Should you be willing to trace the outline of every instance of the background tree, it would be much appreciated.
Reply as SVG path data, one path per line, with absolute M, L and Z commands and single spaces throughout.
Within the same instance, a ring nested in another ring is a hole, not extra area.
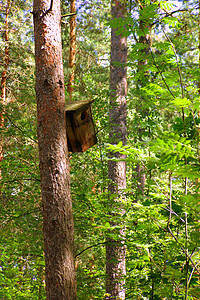
M 75 68 L 75 64 L 76 40 L 76 18 L 75 16 L 71 16 L 70 19 L 70 44 L 69 63 L 70 73 L 68 85 L 67 89 L 70 97 L 71 98 L 72 96 L 73 88 L 74 84 Z M 75 0 L 71 0 L 70 3 L 70 13 L 72 14 L 76 14 L 76 4 Z
M 7 72 L 9 64 L 9 35 L 8 37 L 9 31 L 8 21 L 9 19 L 10 1 L 8 0 L 7 2 L 5 16 L 5 23 L 4 28 L 5 26 L 4 33 L 5 46 L 4 63 L 4 70 L 2 71 L 1 78 L 1 92 L 0 99 L 1 99 L 0 106 L 1 104 L 0 111 L 0 128 L 2 129 L 4 125 L 4 107 L 6 100 L 6 86 Z M 3 158 L 3 140 L 1 135 L 0 140 L 0 163 L 2 162 Z M 0 182 L 2 178 L 1 172 L 2 174 L 1 168 L 0 166 Z M 0 192 L 1 194 L 1 189 Z
M 108 213 L 110 216 L 110 226 L 114 228 L 118 227 L 120 229 L 115 229 L 115 233 L 113 237 L 113 232 L 107 237 L 106 250 L 106 291 L 108 299 L 125 299 L 125 282 L 126 268 L 125 264 L 126 254 L 124 239 L 125 235 L 125 229 L 122 220 L 125 213 L 122 202 L 125 201 L 126 177 L 126 168 L 125 155 L 118 153 L 111 153 L 108 163 Z M 126 114 L 127 76 L 127 44 L 126 37 L 121 34 L 117 33 L 117 28 L 111 28 L 111 51 L 110 74 L 110 100 L 109 121 L 110 125 L 109 132 L 109 143 L 116 144 L 120 142 L 125 146 L 127 137 Z M 113 1 L 111 4 L 111 13 L 113 21 L 120 18 L 123 20 L 127 10 L 125 2 Z M 115 161 L 111 159 L 115 157 Z

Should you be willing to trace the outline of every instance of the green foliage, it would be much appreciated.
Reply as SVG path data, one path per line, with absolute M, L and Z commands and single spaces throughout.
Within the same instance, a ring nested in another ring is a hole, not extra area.
M 9 17 L 9 58 L 10 62 L 7 74 L 6 91 L 6 102 L 3 106 L 5 112 L 4 117 L 4 123 L 1 129 L 1 139 L 3 136 L 3 160 L 1 163 L 1 171 L 2 173 L 0 203 L 0 237 L 1 251 L 0 264 L 0 298 L 5 300 L 10 299 L 45 299 L 44 278 L 44 265 L 42 231 L 42 224 L 40 184 L 38 165 L 37 132 L 36 131 L 36 109 L 34 85 L 34 55 L 33 38 L 32 17 L 30 13 L 32 9 L 32 1 L 11 1 Z M 2 36 L 1 45 L 0 56 L 3 62 L 4 56 L 4 36 Z M 2 13 L 0 20 L 3 29 L 4 27 L 4 17 Z M 1 75 L 5 64 L 1 63 L 0 68 Z
M 113 217 L 123 221 L 126 227 L 127 266 L 126 287 L 126 299 L 187 299 L 199 299 L 199 224 L 198 220 L 200 211 L 199 188 L 199 96 L 197 83 L 199 79 L 198 52 L 198 14 L 189 0 L 185 5 L 186 10 L 173 15 L 167 13 L 175 7 L 167 1 L 141 1 L 143 7 L 142 12 L 135 1 L 125 19 L 121 18 L 110 20 L 110 7 L 108 1 L 77 2 L 77 48 L 74 99 L 90 98 L 95 99 L 92 109 L 99 143 L 84 154 L 70 154 L 71 176 L 71 185 L 75 225 L 75 247 L 78 294 L 78 299 L 104 299 L 105 289 L 105 236 L 109 233 L 114 239 L 116 232 L 110 224 L 112 218 L 109 214 L 107 167 L 110 152 L 120 152 L 126 156 L 127 168 L 127 178 L 126 201 L 122 199 L 126 211 L 123 215 Z M 0 213 L 0 238 L 1 242 L 0 275 L 0 299 L 45 299 L 44 264 L 42 234 L 42 220 L 36 125 L 36 108 L 34 86 L 34 60 L 31 6 L 31 1 L 16 1 L 12 5 L 9 22 L 10 34 L 10 61 L 7 82 L 7 101 L 5 105 L 5 122 L 1 132 L 3 136 L 4 156 L 1 166 L 2 178 Z M 109 145 L 109 75 L 110 27 L 117 29 L 117 33 L 128 37 L 128 70 L 127 123 L 128 130 L 127 145 L 123 146 L 121 141 L 116 145 Z M 69 31 L 68 21 L 63 21 L 62 28 L 64 70 L 66 84 L 68 79 Z M 136 169 L 138 165 L 142 165 L 146 178 L 145 191 L 139 193 Z M 0 59 L 4 57 L 4 43 L 3 38 L 0 42 Z M 151 44 L 140 42 L 147 34 L 151 34 Z M 62 1 L 63 14 L 69 10 L 68 1 Z M 0 13 L 0 22 L 3 29 L 4 15 Z M 0 74 L 4 64 L 0 63 Z

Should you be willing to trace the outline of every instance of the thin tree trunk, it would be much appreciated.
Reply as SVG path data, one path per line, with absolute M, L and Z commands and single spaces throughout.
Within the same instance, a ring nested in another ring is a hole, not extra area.
M 73 17 L 70 17 L 70 46 L 69 63 L 70 73 L 69 80 L 67 88 L 68 94 L 69 92 L 69 97 L 71 100 L 73 91 L 74 86 L 75 70 L 75 62 L 76 44 L 76 21 L 75 16 L 71 16 Z M 70 13 L 75 13 L 76 11 L 76 2 L 75 0 L 71 0 L 70 3 Z
M 139 36 L 139 44 L 142 44 L 144 47 L 140 50 L 141 52 L 141 58 L 138 62 L 138 72 L 140 72 L 141 73 L 140 78 L 137 83 L 138 87 L 138 91 L 139 90 L 147 84 L 148 80 L 148 72 L 144 70 L 145 65 L 147 65 L 147 59 L 149 55 L 150 51 L 150 47 L 151 39 L 150 34 L 145 34 L 144 32 L 147 27 L 149 31 L 150 30 L 150 26 L 146 21 L 142 20 L 141 15 L 142 10 L 144 6 L 140 4 L 140 24 L 139 22 L 140 32 L 144 33 Z M 144 194 L 144 193 L 146 178 L 144 166 L 140 163 L 141 164 L 137 164 L 135 171 L 136 171 L 136 175 L 138 184 L 138 191 L 139 195 Z M 148 110 L 143 108 L 142 102 L 145 100 L 142 98 L 140 98 L 136 107 L 136 111 L 143 117 L 147 116 L 148 114 Z M 138 126 L 138 138 L 141 142 L 142 141 L 142 137 L 144 133 L 144 128 L 142 128 L 139 123 Z
M 199 4 L 198 19 L 198 34 L 199 32 L 198 37 L 198 44 L 199 56 L 198 54 L 199 58 L 198 56 L 199 64 L 199 70 L 200 68 L 200 0 L 199 0 L 198 4 Z M 198 84 L 198 91 L 200 95 L 200 77 L 199 75 Z M 200 113 L 199 114 L 200 116 Z
M 1 77 L 1 85 L 0 102 L 1 106 L 0 111 L 0 128 L 2 129 L 4 126 L 4 115 L 5 111 L 4 110 L 4 106 L 6 102 L 6 86 L 7 72 L 9 64 L 9 27 L 8 23 L 10 7 L 10 0 L 7 1 L 7 2 L 5 18 L 5 49 L 4 64 L 4 68 Z M 1 135 L 0 140 L 0 164 L 2 163 L 3 159 L 3 138 Z M 0 182 L 2 179 L 2 171 L 0 166 Z M 0 188 L 0 195 L 1 193 L 1 186 Z
M 115 226 L 117 225 L 122 229 L 111 231 L 107 238 L 106 251 L 106 299 L 125 299 L 125 283 L 126 267 L 125 262 L 126 250 L 124 242 L 125 236 L 125 228 L 122 220 L 124 212 L 125 213 L 121 199 L 125 200 L 124 190 L 126 189 L 126 167 L 125 156 L 119 153 L 111 153 L 110 156 L 119 159 L 119 161 L 115 161 L 109 160 L 108 165 L 108 174 L 109 184 L 108 188 L 109 196 L 110 220 L 110 226 Z M 109 143 L 116 144 L 120 141 L 122 141 L 124 146 L 126 143 L 127 130 L 126 121 L 126 106 L 127 84 L 127 69 L 126 65 L 127 61 L 127 43 L 126 38 L 121 35 L 116 35 L 116 29 L 111 29 L 111 56 L 110 79 L 110 109 L 109 113 L 110 121 L 110 126 Z M 121 1 L 113 0 L 111 6 L 112 19 L 122 17 L 123 19 L 126 12 L 126 7 L 125 2 Z
M 200 69 L 200 0 L 199 0 L 199 4 L 198 19 L 198 31 L 199 33 L 198 38 L 198 42 L 199 58 L 198 56 L 199 64 L 199 71 Z M 197 132 L 197 147 L 198 159 L 200 163 L 200 132 L 198 129 Z M 198 83 L 198 90 L 200 96 L 200 76 L 199 74 Z M 198 112 L 198 116 L 200 119 L 200 109 Z M 197 179 L 198 184 L 200 181 L 200 179 Z
M 37 104 L 38 136 L 40 167 L 42 196 L 43 214 L 43 229 L 44 241 L 45 263 L 45 272 L 46 294 L 48 300 L 76 300 L 76 285 L 74 265 L 74 230 L 72 208 L 72 204 L 70 192 L 70 178 L 68 160 L 66 131 L 65 124 L 65 100 L 61 37 L 61 23 L 60 0 L 48 1 L 50 0 L 34 0 L 33 10 L 34 20 L 35 48 L 36 72 L 36 90 Z

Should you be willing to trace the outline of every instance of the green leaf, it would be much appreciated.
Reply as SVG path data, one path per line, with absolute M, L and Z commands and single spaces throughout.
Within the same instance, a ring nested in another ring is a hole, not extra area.
M 189 99 L 185 98 L 177 98 L 179 97 L 176 98 L 170 102 L 172 103 L 172 104 L 176 106 L 181 108 L 188 107 L 191 105 L 191 101 Z

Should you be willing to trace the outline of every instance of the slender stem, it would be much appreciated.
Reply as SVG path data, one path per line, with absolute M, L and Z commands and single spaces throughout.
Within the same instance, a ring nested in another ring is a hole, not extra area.
M 22 132 L 22 133 L 24 136 L 38 144 L 38 141 L 27 135 L 20 127 L 15 124 L 6 112 L 4 112 L 4 113 L 6 117 L 12 125 L 16 128 L 21 132 Z
M 169 185 L 170 189 L 169 200 L 169 210 L 170 208 L 169 215 L 169 222 L 168 220 L 169 224 L 171 222 L 172 208 L 172 174 L 170 171 L 169 176 Z
M 61 18 L 68 17 L 72 17 L 76 15 L 76 12 L 72 13 L 68 13 L 61 16 Z
M 164 77 L 161 70 L 159 68 L 156 62 L 151 48 L 149 44 L 149 47 L 150 51 L 153 61 L 153 62 L 157 69 L 159 74 L 160 74 L 163 81 L 167 89 L 173 98 L 175 98 L 175 96 L 171 90 Z
M 188 287 L 192 278 L 192 276 L 195 270 L 195 268 L 194 266 L 190 274 L 188 281 Z M 196 268 L 198 265 L 197 263 Z
M 75 254 L 75 258 L 76 258 L 86 251 L 92 248 L 96 247 L 100 245 L 103 245 L 107 243 L 107 241 L 103 242 L 100 242 L 96 244 L 89 246 L 88 247 L 84 249 L 76 255 Z
M 103 189 L 102 189 L 104 194 L 105 190 L 105 176 L 104 163 L 102 149 L 102 144 L 100 140 L 99 143 L 100 158 L 102 166 L 102 171 L 103 175 L 102 173 L 103 177 Z
M 189 264 L 188 253 L 188 234 L 187 219 L 187 212 L 185 212 L 185 232 L 186 244 L 186 248 L 185 246 L 186 250 L 186 276 L 185 291 L 185 300 L 189 299 L 188 298 L 188 286 L 189 288 L 188 273 Z
M 184 98 L 184 89 L 183 84 L 182 75 L 178 59 L 178 54 L 177 56 L 176 50 L 173 43 L 169 37 L 166 33 L 163 27 L 162 29 L 164 34 L 166 38 L 170 43 L 172 47 L 173 51 L 175 55 L 177 67 L 179 75 L 180 82 L 181 88 L 182 98 Z
M 198 275 L 199 274 L 200 276 L 200 272 L 197 267 L 198 264 L 195 265 L 195 264 L 192 259 L 191 257 L 183 247 L 176 236 L 174 235 L 169 225 L 169 222 L 167 226 L 169 232 L 171 235 L 176 241 L 180 246 L 180 247 L 182 251 L 187 257 L 190 261 L 195 269 Z

